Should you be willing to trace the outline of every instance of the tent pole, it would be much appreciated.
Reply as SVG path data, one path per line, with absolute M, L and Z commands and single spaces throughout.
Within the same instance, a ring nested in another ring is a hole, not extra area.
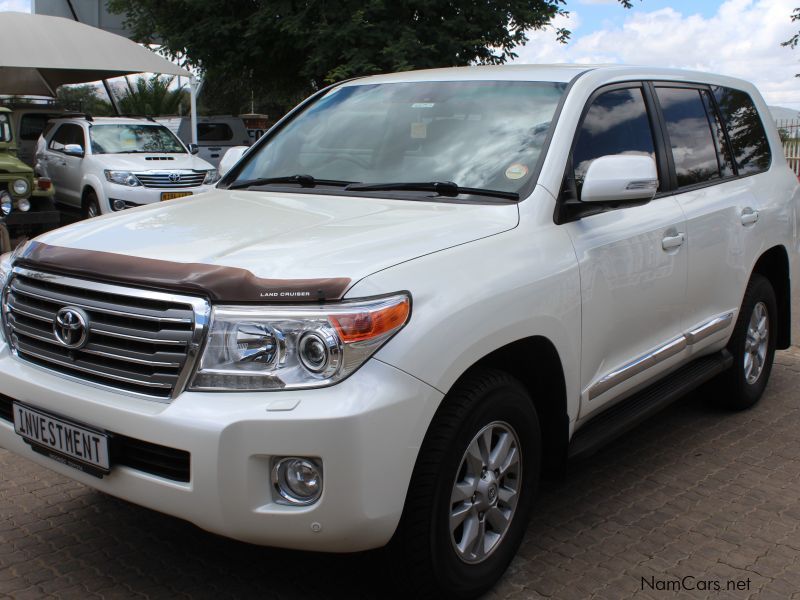
M 195 75 L 190 75 L 190 108 L 191 130 L 191 138 L 193 144 L 197 144 L 197 111 L 196 100 L 198 84 Z

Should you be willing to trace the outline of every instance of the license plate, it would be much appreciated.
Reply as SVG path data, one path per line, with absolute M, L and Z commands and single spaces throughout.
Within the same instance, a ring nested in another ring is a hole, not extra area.
M 161 201 L 165 201 L 193 195 L 192 192 L 161 192 Z
M 86 427 L 54 416 L 15 402 L 13 406 L 14 412 L 14 427 L 17 434 L 30 443 L 33 449 L 63 463 L 78 469 L 95 475 L 109 473 L 110 467 L 108 444 L 108 435 L 98 430 Z

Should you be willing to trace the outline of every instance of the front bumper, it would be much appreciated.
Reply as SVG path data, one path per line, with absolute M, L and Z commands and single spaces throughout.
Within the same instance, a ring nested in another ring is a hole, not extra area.
M 5 343 L 0 351 L 0 391 L 28 405 L 129 437 L 191 452 L 190 481 L 183 484 L 120 465 L 100 480 L 34 452 L 13 430 L 13 423 L 0 418 L 0 446 L 101 491 L 192 522 L 206 530 L 251 543 L 306 550 L 349 552 L 379 547 L 389 541 L 399 520 L 420 443 L 442 395 L 422 382 L 376 359 L 369 360 L 357 373 L 338 385 L 314 390 L 249 393 L 184 393 L 170 404 L 144 400 L 71 381 L 12 357 Z M 289 455 L 321 457 L 325 474 L 321 500 L 307 508 L 277 504 L 269 479 L 272 457 Z
M 4 219 L 8 227 L 31 225 L 56 225 L 60 223 L 61 216 L 59 211 L 30 211 L 26 212 L 18 211 L 13 211 Z
M 174 192 L 183 193 L 189 193 L 193 196 L 206 192 L 213 189 L 214 185 L 206 185 L 184 188 L 159 188 L 139 186 L 131 187 L 107 182 L 104 186 L 105 199 L 108 205 L 104 212 L 112 212 L 111 207 L 115 199 L 122 200 L 129 207 L 133 207 L 161 202 L 162 193 L 170 193 Z

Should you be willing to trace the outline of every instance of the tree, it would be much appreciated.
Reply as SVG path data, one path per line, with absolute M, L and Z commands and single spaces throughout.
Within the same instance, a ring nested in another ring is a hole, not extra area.
M 800 42 L 800 32 L 793 35 L 790 39 L 786 41 L 781 44 L 782 46 L 791 48 L 793 49 L 797 47 Z M 794 9 L 790 17 L 792 22 L 800 21 L 800 7 Z
M 185 111 L 181 110 L 183 104 L 186 100 L 186 94 L 185 85 L 171 89 L 175 76 L 165 76 L 153 75 L 149 77 L 138 77 L 133 84 L 126 76 L 124 92 L 118 97 L 118 104 L 123 114 L 152 116 L 169 115 L 176 115 Z
M 97 87 L 93 84 L 83 84 L 79 85 L 68 85 L 59 87 L 56 94 L 58 101 L 69 109 L 88 113 L 94 115 L 105 116 L 114 114 L 113 108 L 110 102 L 103 99 L 100 95 Z
M 292 0 L 109 0 L 109 9 L 126 16 L 126 24 L 139 42 L 159 42 L 166 53 L 203 73 L 205 101 L 217 111 L 237 113 L 249 109 L 251 93 L 276 107 L 286 109 L 311 92 L 333 82 L 352 77 L 403 70 L 475 64 L 501 64 L 516 56 L 514 50 L 527 41 L 527 32 L 548 27 L 556 16 L 566 15 L 565 0 L 391 0 L 306 0 L 299 2 Z M 567 41 L 570 32 L 562 28 L 556 30 L 560 41 Z M 633 0 L 616 0 L 629 9 Z

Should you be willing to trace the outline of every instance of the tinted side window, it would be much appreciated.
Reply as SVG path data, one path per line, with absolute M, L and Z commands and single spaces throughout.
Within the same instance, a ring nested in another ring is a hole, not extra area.
M 769 145 L 761 118 L 751 99 L 747 93 L 734 89 L 722 87 L 712 87 L 713 91 L 729 136 L 735 161 L 740 175 L 755 173 L 769 168 L 771 157 Z
M 40 135 L 43 131 L 50 116 L 45 114 L 34 114 L 26 114 L 21 117 L 20 124 L 20 129 L 19 136 L 21 140 L 37 140 Z
M 706 90 L 701 90 L 700 92 L 708 116 L 710 121 L 714 137 L 716 144 L 718 159 L 722 176 L 724 178 L 733 176 L 735 172 L 729 145 L 725 136 L 724 129 L 710 93 Z
M 230 141 L 233 137 L 233 132 L 228 124 L 222 123 L 198 123 L 198 141 L 217 142 Z
M 601 94 L 593 101 L 581 125 L 572 159 L 576 186 L 579 194 L 586 173 L 592 161 L 599 157 L 618 154 L 655 156 L 655 148 L 652 132 L 642 91 L 639 87 L 609 91 Z
M 665 120 L 679 187 L 688 186 L 721 178 L 716 145 L 707 112 L 699 90 L 683 88 L 655 88 Z
M 72 144 L 78 144 L 85 148 L 85 141 L 82 128 L 78 125 L 66 123 L 60 126 L 55 133 L 49 146 L 52 150 L 63 151 L 65 145 Z

